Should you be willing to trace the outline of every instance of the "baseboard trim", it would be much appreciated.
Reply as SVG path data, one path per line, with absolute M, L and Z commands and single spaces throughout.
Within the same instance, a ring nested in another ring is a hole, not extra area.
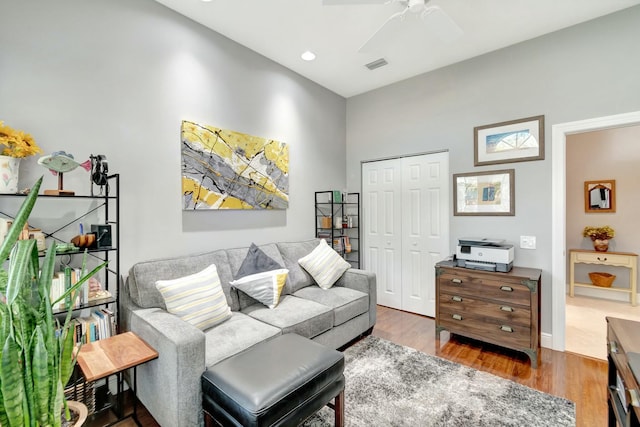
M 552 334 L 546 333 L 541 333 L 541 347 L 546 348 L 552 349 L 553 348 L 552 343 L 553 342 L 552 338 Z

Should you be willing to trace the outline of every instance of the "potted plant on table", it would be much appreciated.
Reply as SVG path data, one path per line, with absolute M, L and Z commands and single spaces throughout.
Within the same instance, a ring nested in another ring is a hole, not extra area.
M 18 189 L 18 174 L 20 162 L 22 158 L 41 153 L 41 150 L 30 135 L 22 131 L 11 128 L 0 121 L 0 193 L 17 193 Z
M 609 244 L 609 240 L 615 236 L 615 231 L 610 226 L 606 225 L 605 226 L 599 227 L 588 226 L 584 228 L 583 233 L 583 237 L 589 237 L 593 242 L 594 248 L 596 251 L 607 252 Z
M 57 302 L 75 294 L 82 284 L 103 267 L 106 263 L 101 264 L 81 278 L 56 301 L 50 301 L 50 291 L 55 267 L 56 245 L 51 243 L 41 266 L 35 240 L 18 240 L 19 235 L 33 208 L 42 180 L 42 176 L 33 187 L 20 209 L 0 248 L 0 322 L 0 426 L 60 426 L 63 408 L 67 419 L 71 419 L 64 393 L 64 388 L 72 373 L 75 363 L 73 329 L 71 319 L 73 309 L 69 306 L 62 326 L 51 308 Z

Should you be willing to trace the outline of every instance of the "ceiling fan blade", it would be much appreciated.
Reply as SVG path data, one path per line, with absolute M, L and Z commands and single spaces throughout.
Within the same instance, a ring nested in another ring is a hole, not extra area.
M 369 4 L 381 4 L 388 3 L 390 0 L 323 0 L 323 6 L 332 5 L 348 5 Z
M 427 7 L 421 15 L 422 20 L 432 33 L 445 42 L 451 42 L 460 38 L 465 32 L 450 18 L 448 14 L 439 7 L 435 5 Z
M 357 51 L 361 53 L 378 53 L 384 51 L 389 46 L 396 35 L 402 31 L 404 18 L 406 13 L 409 9 L 404 10 L 396 13 L 389 17 L 385 22 Z

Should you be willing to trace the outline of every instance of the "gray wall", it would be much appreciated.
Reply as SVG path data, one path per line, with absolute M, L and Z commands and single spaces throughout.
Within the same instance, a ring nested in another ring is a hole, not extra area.
M 360 189 L 360 161 L 384 157 L 445 149 L 450 149 L 450 173 L 456 173 L 511 168 L 515 168 L 516 212 L 515 217 L 451 217 L 452 248 L 457 242 L 457 238 L 474 236 L 502 238 L 517 244 L 521 235 L 537 236 L 537 250 L 516 249 L 515 260 L 517 265 L 543 269 L 542 310 L 542 331 L 551 333 L 551 128 L 553 124 L 640 110 L 640 58 L 637 54 L 637 42 L 640 38 L 640 6 L 630 9 L 403 81 L 347 100 L 347 186 Z M 477 167 L 473 166 L 473 127 L 542 114 L 546 117 L 546 160 Z
M 77 160 L 87 160 L 90 154 L 106 154 L 112 171 L 121 174 L 122 215 L 121 234 L 123 272 L 138 260 L 251 244 L 312 238 L 314 231 L 314 191 L 345 188 L 345 164 L 346 100 L 339 96 L 151 0 L 75 0 L 45 1 L 29 0 L 2 2 L 0 33 L 0 121 L 31 133 L 46 154 L 60 149 L 74 154 Z M 184 119 L 290 143 L 290 208 L 282 211 L 181 211 L 180 123 Z M 56 178 L 36 163 L 38 155 L 21 162 L 20 188 L 28 187 L 44 172 L 44 188 L 56 188 Z M 88 173 L 78 168 L 65 175 L 65 187 L 79 194 L 89 194 Z

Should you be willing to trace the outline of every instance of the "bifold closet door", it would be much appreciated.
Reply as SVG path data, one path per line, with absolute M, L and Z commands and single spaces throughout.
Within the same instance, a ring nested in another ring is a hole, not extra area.
M 435 264 L 449 256 L 449 195 L 448 152 L 402 158 L 402 254 L 402 302 L 401 309 L 407 311 L 435 317 Z
M 378 291 L 378 304 L 435 317 L 435 287 L 434 264 L 449 256 L 449 187 L 448 152 L 438 153 L 365 163 L 362 168 L 364 268 L 376 272 Z
M 402 191 L 401 182 L 402 178 L 401 163 L 398 158 L 362 164 L 363 184 L 363 213 L 364 227 L 363 232 L 364 248 L 363 259 L 365 268 L 376 273 L 377 285 L 377 303 L 385 306 L 401 309 L 402 301 L 401 254 L 402 250 L 401 227 L 401 205 Z

